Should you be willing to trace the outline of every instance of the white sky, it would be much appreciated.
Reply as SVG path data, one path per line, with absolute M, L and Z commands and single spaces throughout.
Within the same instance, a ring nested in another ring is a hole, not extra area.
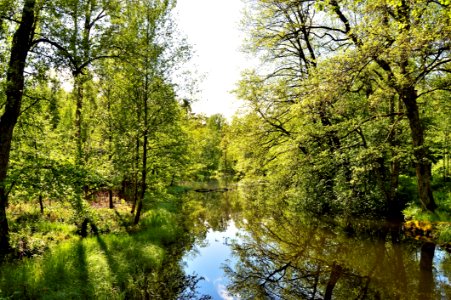
M 240 53 L 239 49 L 242 43 L 243 35 L 238 28 L 242 17 L 243 4 L 241 0 L 178 0 L 175 12 L 176 19 L 180 30 L 187 36 L 188 42 L 193 47 L 195 54 L 191 66 L 196 64 L 198 73 L 204 77 L 198 84 L 200 91 L 197 102 L 193 103 L 192 107 L 194 113 L 204 113 L 208 115 L 220 113 L 229 118 L 243 104 L 228 92 L 235 89 L 235 84 L 239 80 L 241 72 L 248 63 L 244 54 Z

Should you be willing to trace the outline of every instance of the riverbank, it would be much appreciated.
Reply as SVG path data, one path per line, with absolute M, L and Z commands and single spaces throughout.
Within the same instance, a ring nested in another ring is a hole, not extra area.
M 418 206 L 412 205 L 403 211 L 406 220 L 403 225 L 403 230 L 407 236 L 417 239 L 434 243 L 449 251 L 451 250 L 451 215 L 447 206 L 443 205 L 434 212 L 424 211 Z
M 168 195 L 166 199 L 154 203 L 146 207 L 139 225 L 132 226 L 131 206 L 123 201 L 117 201 L 114 209 L 108 209 L 101 203 L 92 204 L 89 209 L 98 233 L 91 232 L 87 238 L 78 236 L 73 211 L 68 207 L 63 206 L 56 202 L 47 204 L 44 214 L 25 204 L 11 205 L 9 212 L 14 225 L 11 229 L 11 238 L 16 258 L 3 264 L 0 271 L 0 299 L 99 299 L 175 298 L 179 295 L 192 292 L 192 288 L 199 280 L 195 277 L 185 275 L 178 262 L 188 244 L 189 238 L 180 220 L 180 206 L 175 196 Z

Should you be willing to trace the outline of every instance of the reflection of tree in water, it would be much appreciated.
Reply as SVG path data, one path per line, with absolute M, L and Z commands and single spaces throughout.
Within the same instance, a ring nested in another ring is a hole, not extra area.
M 239 258 L 236 266 L 226 266 L 225 270 L 232 281 L 228 288 L 232 294 L 240 295 L 242 299 L 427 299 L 434 298 L 435 283 L 432 266 L 435 244 L 417 242 L 409 243 L 402 239 L 397 228 L 384 227 L 373 225 L 359 225 L 355 233 L 351 236 L 338 228 L 311 218 L 302 217 L 279 204 L 272 206 L 266 206 L 263 214 L 261 205 L 257 208 L 252 207 L 253 203 L 262 203 L 246 199 L 248 207 L 244 208 L 246 221 L 240 225 L 247 233 L 239 243 L 233 243 L 234 254 Z
M 185 273 L 180 263 L 180 258 L 177 254 L 176 256 L 168 256 L 162 268 L 156 272 L 152 273 L 152 275 L 149 279 L 148 286 L 149 288 L 146 294 L 146 298 L 153 299 L 180 299 L 178 300 L 187 299 L 195 299 L 204 300 L 211 299 L 211 297 L 207 295 L 199 295 L 197 291 L 198 282 L 205 279 L 196 275 L 189 275 Z
M 443 291 L 443 298 L 450 299 L 451 299 L 451 285 L 449 284 L 451 281 L 451 255 L 446 255 L 440 264 L 440 267 L 443 271 L 443 277 L 440 283 L 440 287 Z
M 235 201 L 237 193 L 221 192 L 202 193 L 190 192 L 185 195 L 184 203 L 185 221 L 186 226 L 190 229 L 191 233 L 199 237 L 199 241 L 206 237 L 205 236 L 208 229 L 221 232 L 226 230 L 229 220 L 235 215 L 239 214 L 241 208 L 236 206 L 237 201 Z
M 198 283 L 205 279 L 196 275 L 186 274 L 180 262 L 185 252 L 184 249 L 191 246 L 189 243 L 188 232 L 186 232 L 185 237 L 180 239 L 178 244 L 167 245 L 167 254 L 160 268 L 151 272 L 142 280 L 143 284 L 142 289 L 143 294 L 139 295 L 126 295 L 126 298 L 135 299 L 156 299 L 167 300 L 169 299 L 188 300 L 192 299 L 207 300 L 212 298 L 207 295 L 200 295 L 197 291 Z
M 237 202 L 235 201 L 236 193 L 220 192 L 214 192 L 198 193 L 193 191 L 185 194 L 183 203 L 184 203 L 182 219 L 185 230 L 189 236 L 188 238 L 190 242 L 183 253 L 184 254 L 191 250 L 194 244 L 200 245 L 205 240 L 208 230 L 221 231 L 225 231 L 232 217 L 240 212 L 241 208 L 234 206 Z M 176 253 L 180 250 L 179 245 L 174 247 L 175 253 L 169 257 L 164 269 L 162 269 L 160 273 L 156 273 L 155 282 L 154 286 L 160 288 L 149 298 L 154 299 L 175 299 L 174 296 L 178 294 L 177 299 L 211 299 L 211 297 L 206 295 L 199 295 L 196 291 L 197 284 L 204 278 L 193 275 L 186 275 L 183 271 L 183 267 L 180 263 L 182 257 Z M 166 294 L 167 298 L 160 296 Z M 172 291 L 178 291 L 178 293 L 171 292 Z

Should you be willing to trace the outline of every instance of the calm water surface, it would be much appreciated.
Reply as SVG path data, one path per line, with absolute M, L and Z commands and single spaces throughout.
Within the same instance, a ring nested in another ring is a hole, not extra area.
M 230 282 L 223 269 L 225 263 L 230 264 L 236 263 L 236 260 L 232 254 L 231 245 L 231 241 L 238 238 L 238 231 L 232 219 L 228 224 L 226 231 L 217 231 L 209 229 L 204 240 L 195 246 L 193 250 L 186 255 L 184 259 L 186 273 L 190 274 L 194 273 L 204 278 L 198 285 L 198 291 L 202 294 L 211 296 L 214 299 L 237 299 L 229 294 L 227 290 L 227 286 Z
M 197 286 L 200 295 L 208 295 L 213 299 L 451 299 L 451 255 L 430 242 L 417 240 L 404 236 L 399 228 L 372 221 L 355 221 L 353 233 L 346 232 L 331 222 L 304 216 L 293 209 L 289 202 L 285 201 L 286 206 L 277 201 L 278 196 L 254 192 L 233 191 L 224 193 L 189 193 L 187 200 L 193 222 L 194 247 L 182 258 L 186 274 L 196 274 L 204 278 Z

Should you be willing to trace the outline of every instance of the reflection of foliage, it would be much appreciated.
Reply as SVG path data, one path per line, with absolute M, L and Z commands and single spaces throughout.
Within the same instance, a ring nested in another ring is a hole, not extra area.
M 419 268 L 420 263 L 418 251 L 423 258 L 424 247 L 418 250 L 418 243 L 409 244 L 402 239 L 397 230 L 375 224 L 366 224 L 362 221 L 356 221 L 355 232 L 350 234 L 332 224 L 293 212 L 288 205 L 289 200 L 279 201 L 281 197 L 276 197 L 271 193 L 261 193 L 248 193 L 247 199 L 242 199 L 245 222 L 240 225 L 249 233 L 240 241 L 232 244 L 233 250 L 239 261 L 235 266 L 226 266 L 225 271 L 231 279 L 229 290 L 245 299 L 263 298 L 276 299 L 331 299 L 332 295 L 334 299 L 360 299 L 373 298 L 386 299 L 415 297 L 424 283 L 425 278 L 432 277 L 432 269 L 426 273 Z M 445 288 L 450 289 L 447 283 Z
M 206 193 L 199 193 L 193 192 L 185 194 L 184 205 L 184 209 L 186 218 L 185 221 L 193 235 L 201 237 L 205 236 L 207 230 L 211 228 L 216 231 L 224 231 L 227 227 L 228 222 L 231 218 L 239 213 L 240 208 L 237 204 L 236 198 L 237 194 L 235 193 L 222 193 L 218 192 Z
M 172 247 L 169 251 L 169 255 L 167 255 L 165 260 L 158 271 L 151 274 L 148 285 L 149 288 L 148 295 L 152 299 L 194 299 L 207 300 L 212 298 L 210 296 L 204 295 L 199 296 L 196 288 L 199 282 L 205 279 L 196 275 L 186 275 L 182 266 L 179 261 L 180 261 L 182 252 L 180 248 L 176 247 Z

